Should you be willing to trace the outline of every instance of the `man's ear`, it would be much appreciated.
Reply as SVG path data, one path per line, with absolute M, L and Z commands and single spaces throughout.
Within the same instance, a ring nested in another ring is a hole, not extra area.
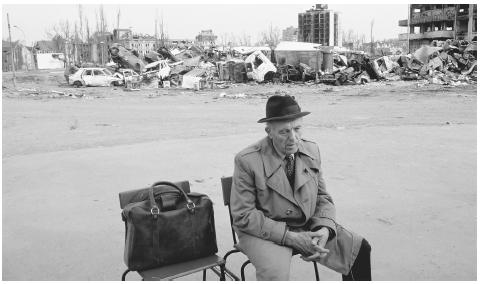
M 271 137 L 271 128 L 268 126 L 265 127 L 265 132 L 267 133 L 268 137 L 272 138 Z

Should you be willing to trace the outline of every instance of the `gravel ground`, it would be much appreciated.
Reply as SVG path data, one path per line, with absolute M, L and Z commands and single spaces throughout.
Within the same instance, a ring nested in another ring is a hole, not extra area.
M 63 84 L 63 70 L 18 73 L 16 90 L 12 89 L 10 73 L 3 73 L 2 111 L 3 117 L 2 185 L 3 225 L 3 280 L 119 280 L 125 266 L 123 262 L 124 226 L 121 220 L 118 199 L 118 192 L 144 187 L 158 180 L 190 180 L 192 190 L 208 194 L 214 202 L 219 252 L 221 256 L 232 247 L 228 216 L 221 197 L 220 177 L 232 175 L 234 154 L 264 136 L 263 125 L 255 122 L 264 115 L 266 98 L 274 94 L 290 94 L 296 97 L 303 109 L 313 112 L 304 119 L 304 135 L 320 145 L 325 181 L 337 207 L 338 222 L 366 237 L 372 245 L 373 280 L 476 280 L 476 115 L 476 85 L 454 87 L 413 82 L 376 82 L 361 86 L 339 86 L 296 84 L 238 84 L 225 89 L 210 89 L 198 91 L 175 89 L 156 89 L 127 92 L 120 87 L 71 88 Z M 291 269 L 292 280 L 314 280 L 312 266 L 296 258 Z M 340 275 L 326 268 L 321 268 L 321 280 L 341 280 Z M 244 257 L 234 255 L 227 265 L 237 273 Z M 254 268 L 247 268 L 247 279 L 254 280 Z M 182 280 L 202 280 L 200 272 Z M 140 279 L 132 274 L 128 279 Z M 207 278 L 215 279 L 212 272 Z

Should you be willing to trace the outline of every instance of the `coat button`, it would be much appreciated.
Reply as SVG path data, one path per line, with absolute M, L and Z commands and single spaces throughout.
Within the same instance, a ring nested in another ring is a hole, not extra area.
M 292 211 L 294 210 L 289 209 L 287 209 L 285 213 L 287 214 L 285 215 L 289 215 L 294 212 Z

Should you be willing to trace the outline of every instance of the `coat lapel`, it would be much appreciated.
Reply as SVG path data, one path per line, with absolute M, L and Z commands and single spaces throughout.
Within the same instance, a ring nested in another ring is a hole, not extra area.
M 314 156 L 308 151 L 301 142 L 299 145 L 299 153 L 297 156 L 295 164 L 295 176 L 294 191 L 295 199 L 299 201 L 298 203 L 305 215 L 309 216 L 312 206 L 315 206 L 317 200 L 309 200 L 312 198 L 307 190 L 316 190 L 314 189 L 306 188 L 302 190 L 301 189 L 304 185 L 312 179 L 314 174 L 311 169 L 313 168 L 318 169 L 318 167 L 314 160 Z
M 265 172 L 267 180 L 266 182 L 267 186 L 278 193 L 291 202 L 295 204 L 297 203 L 294 198 L 293 193 L 290 186 L 287 178 L 285 172 L 282 167 L 282 158 L 276 153 L 271 141 L 267 136 L 263 141 L 261 147 L 261 154 L 263 162 Z

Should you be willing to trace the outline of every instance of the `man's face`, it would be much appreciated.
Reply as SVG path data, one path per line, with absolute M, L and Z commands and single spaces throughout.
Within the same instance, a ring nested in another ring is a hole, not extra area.
M 302 132 L 302 119 L 301 118 L 291 121 L 284 121 L 272 122 L 268 124 L 266 130 L 269 136 L 272 140 L 274 146 L 277 151 L 283 156 L 295 153 L 298 151 L 298 147 Z

